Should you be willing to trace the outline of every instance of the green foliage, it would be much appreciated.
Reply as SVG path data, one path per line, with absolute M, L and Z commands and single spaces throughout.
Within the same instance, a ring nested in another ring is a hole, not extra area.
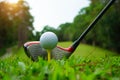
M 57 34 L 60 39 L 58 40 L 63 41 L 67 41 L 71 40 L 72 34 L 69 34 L 73 32 L 72 31 L 71 29 L 70 31 L 71 23 L 63 23 L 65 24 L 61 24 L 58 28 L 58 32 L 59 30 L 58 34 Z
M 118 34 L 119 34 L 120 28 L 118 24 L 120 19 L 120 18 L 116 18 L 120 16 L 120 11 L 117 10 L 119 10 L 118 7 L 120 5 L 118 5 L 120 2 L 117 0 L 115 1 L 117 2 L 112 5 L 114 6 L 111 6 L 111 7 L 107 12 L 102 18 L 96 26 L 93 32 L 95 36 L 92 36 L 95 37 L 94 40 L 95 44 L 99 46 L 101 46 L 108 49 L 112 50 L 117 51 L 119 52 L 118 48 L 120 48 L 119 44 L 120 44 L 119 42 L 120 38 Z M 91 38 L 93 37 L 88 37 L 90 38 L 88 40 Z M 106 1 L 105 3 L 107 3 Z M 91 5 L 93 5 L 92 3 Z M 101 2 L 102 4 L 102 1 Z M 117 20 L 114 20 L 115 19 Z
M 118 56 L 111 56 L 111 54 L 116 54 L 109 51 L 101 49 L 100 48 L 94 51 L 87 58 L 86 56 L 90 53 L 88 52 L 92 50 L 90 49 L 95 47 L 84 45 L 86 44 L 81 44 L 75 52 L 73 56 L 66 60 L 51 60 L 50 62 L 46 61 L 41 58 L 40 57 L 38 62 L 34 62 L 29 59 L 25 54 L 22 47 L 18 50 L 15 46 L 13 49 L 14 51 L 12 52 L 17 54 L 14 54 L 10 57 L 4 59 L 0 59 L 0 79 L 3 80 L 99 80 L 97 79 L 104 80 L 119 80 L 120 76 L 120 68 L 119 70 L 120 64 L 120 57 Z M 58 44 L 64 47 L 68 47 L 71 43 L 72 42 L 63 42 Z M 110 54 L 104 57 L 103 57 L 106 52 L 107 53 Z M 92 56 L 97 57 L 93 60 L 90 59 L 92 59 Z M 101 59 L 96 59 L 99 57 Z M 100 54 L 103 53 L 105 53 L 104 54 Z M 103 56 L 99 56 L 102 55 L 104 55 Z M 82 56 L 83 55 L 85 56 Z
M 22 49 L 22 47 L 19 51 L 14 51 L 18 53 L 19 54 L 17 54 L 5 59 L 0 59 L 0 79 L 5 80 L 40 80 L 99 80 L 97 79 L 104 80 L 119 80 L 120 76 L 120 68 L 119 70 L 120 64 L 120 57 L 118 56 L 108 56 L 99 60 L 95 60 L 91 61 L 89 58 L 85 58 L 78 55 L 73 55 L 73 56 L 66 60 L 51 60 L 50 62 L 46 61 L 41 58 L 40 57 L 38 62 L 33 62 L 29 59 L 27 57 L 24 53 Z M 60 45 L 63 45 L 61 42 Z M 68 43 L 67 43 L 65 44 L 70 44 Z
M 56 29 L 54 29 L 54 28 L 47 25 L 46 25 L 41 32 L 42 35 L 44 32 L 50 31 L 56 33 Z
M 1 56 L 7 51 L 5 50 L 7 49 L 3 48 L 1 49 L 0 50 L 0 56 Z

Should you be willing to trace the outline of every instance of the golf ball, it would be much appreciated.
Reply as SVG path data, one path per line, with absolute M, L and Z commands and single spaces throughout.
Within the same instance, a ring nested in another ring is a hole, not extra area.
M 51 32 L 46 32 L 42 34 L 40 38 L 40 45 L 45 49 L 52 49 L 56 47 L 58 40 L 58 39 L 55 33 Z

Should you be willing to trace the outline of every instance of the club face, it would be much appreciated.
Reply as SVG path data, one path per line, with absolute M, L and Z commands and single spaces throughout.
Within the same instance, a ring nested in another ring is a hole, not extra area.
M 71 52 L 65 49 L 61 48 L 57 46 L 57 47 L 54 48 L 51 53 L 52 54 L 52 58 L 57 60 L 60 59 L 65 58 L 69 58 L 69 57 L 71 54 Z
M 39 42 L 33 41 L 35 42 L 28 42 L 24 44 L 24 48 L 26 55 L 32 59 L 33 61 L 37 61 L 39 56 L 41 56 L 44 60 L 46 55 L 47 57 L 47 52 L 45 51 L 46 50 L 41 47 Z
M 38 41 L 31 41 L 33 42 L 28 42 L 24 44 L 24 48 L 26 55 L 32 59 L 33 61 L 37 61 L 39 57 L 42 57 L 43 59 L 47 59 L 47 51 L 43 48 L 40 46 L 40 42 Z M 56 59 L 56 60 L 64 58 L 64 57 L 67 58 L 71 55 L 71 51 L 70 53 L 69 49 L 65 49 L 57 46 L 58 47 L 56 47 L 51 51 L 51 55 L 52 57 L 50 58 L 55 59 Z

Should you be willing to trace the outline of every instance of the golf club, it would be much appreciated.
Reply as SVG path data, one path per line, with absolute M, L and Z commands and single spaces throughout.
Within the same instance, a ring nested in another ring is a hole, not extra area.
M 87 34 L 94 26 L 103 15 L 115 1 L 116 0 L 110 0 L 107 4 L 98 15 L 93 21 L 85 30 L 76 41 L 74 41 L 72 45 L 70 47 L 66 48 L 60 47 L 61 46 L 56 46 L 51 52 L 51 58 L 53 59 L 57 59 L 55 60 L 61 59 L 65 57 L 65 58 L 69 58 L 71 55 L 76 49 L 80 43 Z M 25 52 L 29 58 L 30 57 L 33 61 L 38 61 L 38 58 L 41 57 L 44 59 L 47 59 L 47 53 L 45 49 L 41 47 L 40 42 L 41 41 L 33 41 L 29 42 L 26 42 L 23 47 L 24 47 Z

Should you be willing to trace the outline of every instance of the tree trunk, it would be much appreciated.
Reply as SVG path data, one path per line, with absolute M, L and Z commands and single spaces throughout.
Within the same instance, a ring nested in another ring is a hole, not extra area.
M 19 49 L 22 45 L 23 47 L 23 45 L 27 40 L 27 28 L 25 24 L 23 23 L 21 23 L 18 28 L 18 47 Z

